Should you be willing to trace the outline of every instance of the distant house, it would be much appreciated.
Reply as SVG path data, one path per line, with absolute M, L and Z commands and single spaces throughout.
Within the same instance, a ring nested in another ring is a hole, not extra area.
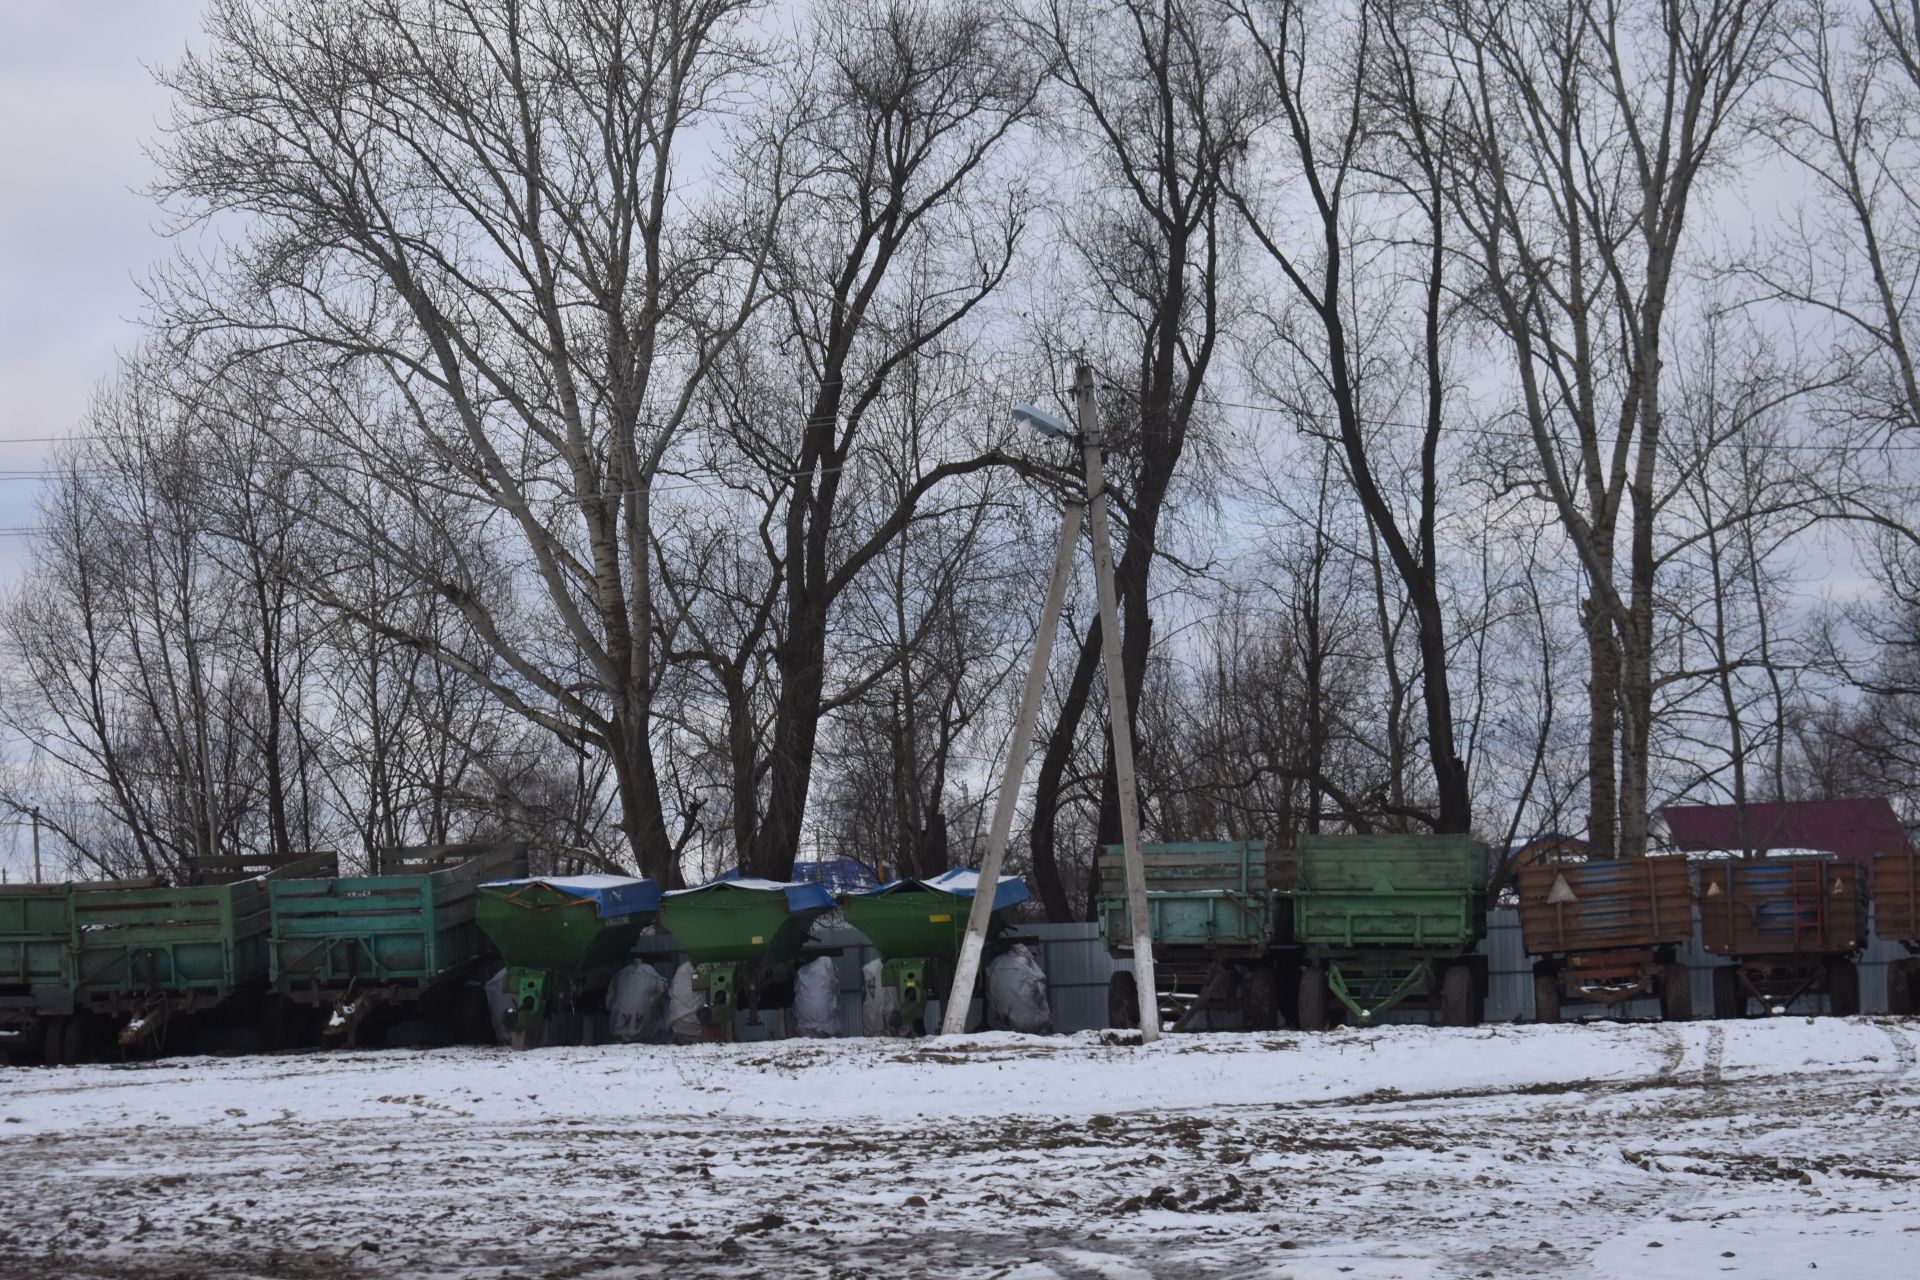
M 1750 850 L 1756 854 L 1792 850 L 1816 850 L 1831 853 L 1840 860 L 1869 865 L 1877 853 L 1909 851 L 1912 847 L 1908 834 L 1884 796 L 1852 799 L 1753 804 L 1745 806 L 1744 821 L 1740 807 L 1732 805 L 1669 805 L 1660 809 L 1674 845 L 1684 853 L 1702 853 Z

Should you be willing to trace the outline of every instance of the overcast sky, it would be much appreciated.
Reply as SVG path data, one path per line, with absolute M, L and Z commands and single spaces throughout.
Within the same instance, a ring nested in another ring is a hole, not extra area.
M 51 448 L 38 439 L 76 431 L 90 393 L 112 370 L 117 354 L 137 344 L 138 280 L 170 252 L 155 210 L 143 193 L 153 174 L 142 147 L 154 139 L 166 110 L 166 94 L 155 85 L 149 68 L 173 62 L 199 30 L 199 0 L 0 0 L 0 216 L 0 476 L 39 467 Z M 30 522 L 37 480 L 0 477 L 0 528 L 13 529 Z M 15 581 L 25 539 L 0 535 L 0 583 Z
M 42 439 L 76 432 L 90 394 L 138 339 L 139 279 L 171 252 L 151 203 L 142 193 L 153 173 L 142 148 L 155 137 L 167 105 L 148 68 L 171 63 L 199 32 L 199 0 L 0 0 L 0 201 L 0 529 L 14 530 L 31 523 L 39 480 L 15 474 L 39 469 L 53 448 Z M 0 533 L 0 591 L 17 582 L 27 538 Z M 28 867 L 25 831 L 0 829 L 0 862 L 17 875 Z

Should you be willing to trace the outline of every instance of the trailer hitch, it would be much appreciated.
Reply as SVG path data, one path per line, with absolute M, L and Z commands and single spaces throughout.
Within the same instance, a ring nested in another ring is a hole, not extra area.
M 1327 971 L 1328 988 L 1354 1016 L 1359 1025 L 1371 1025 L 1378 1016 L 1391 1010 L 1415 990 L 1431 984 L 1433 976 L 1432 964 L 1424 958 L 1414 964 L 1384 997 L 1373 1000 L 1370 1006 L 1363 1008 L 1349 987 L 1338 964 L 1329 964 Z M 1364 995 L 1374 997 L 1387 982 L 1382 981 L 1370 985 Z
M 124 1049 L 132 1048 L 148 1039 L 159 1041 L 163 1036 L 171 1010 L 171 1003 L 164 994 L 149 993 L 117 1037 L 118 1045 Z
M 358 1027 L 380 1002 L 383 993 L 378 989 L 359 994 L 356 980 L 350 982 L 345 991 L 335 999 L 324 1033 L 327 1039 L 344 1042 L 347 1048 L 357 1048 Z

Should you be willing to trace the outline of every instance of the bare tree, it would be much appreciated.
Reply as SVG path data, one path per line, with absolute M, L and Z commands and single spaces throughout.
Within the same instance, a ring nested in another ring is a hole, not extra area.
M 1163 519 L 1192 433 L 1206 411 L 1201 398 L 1227 325 L 1227 274 L 1234 238 L 1223 195 L 1229 168 L 1244 149 L 1250 121 L 1243 66 L 1217 17 L 1205 4 L 1186 0 L 1047 0 L 1022 28 L 1051 61 L 1060 114 L 1093 159 L 1087 185 L 1075 194 L 1067 231 L 1107 328 L 1096 339 L 1118 362 L 1099 410 L 1114 453 L 1108 482 L 1122 508 L 1123 535 L 1115 575 L 1122 633 L 1120 651 L 1130 712 L 1137 715 L 1152 641 L 1152 568 L 1163 552 Z M 1097 620 L 1087 626 L 1039 768 L 1031 841 L 1034 876 L 1049 918 L 1068 919 L 1069 903 L 1057 848 L 1056 819 L 1102 650 Z M 1119 840 L 1118 789 L 1108 766 L 1102 784 L 1097 837 L 1103 843 Z
M 970 324 L 1005 277 L 1026 219 L 1026 199 L 999 162 L 1005 144 L 1030 113 L 1035 73 L 987 8 L 971 0 L 850 0 L 823 10 L 796 97 L 795 162 L 806 175 L 793 194 L 789 228 L 770 270 L 781 305 L 753 329 L 760 356 L 728 366 L 740 378 L 718 398 L 726 428 L 713 468 L 758 493 L 766 567 L 748 633 L 766 635 L 774 679 L 764 759 L 746 777 L 737 752 L 735 814 L 741 864 L 755 874 L 786 876 L 800 847 L 822 719 L 856 700 L 891 664 L 854 670 L 845 683 L 830 683 L 832 618 L 854 584 L 876 569 L 904 532 L 933 518 L 948 483 L 1011 461 L 978 432 L 943 431 L 903 400 L 914 381 L 969 368 Z M 907 453 L 869 445 L 876 422 L 894 411 L 909 414 L 916 428 Z M 701 656 L 723 674 L 742 669 L 743 645 L 700 646 Z
M 1221 0 L 1258 60 L 1276 120 L 1259 138 L 1274 164 L 1249 170 L 1265 179 L 1236 186 L 1233 201 L 1281 277 L 1282 302 L 1269 310 L 1271 338 L 1292 385 L 1266 385 L 1311 416 L 1317 401 L 1329 401 L 1347 475 L 1412 616 L 1435 804 L 1420 817 L 1438 831 L 1467 832 L 1472 818 L 1468 767 L 1457 752 L 1445 612 L 1441 602 L 1440 455 L 1449 397 L 1450 294 L 1455 290 L 1441 121 L 1449 106 L 1433 100 L 1388 7 L 1364 3 L 1337 22 L 1294 0 Z M 1379 603 L 1389 674 L 1399 677 L 1384 581 Z M 1384 305 L 1420 319 L 1404 336 L 1379 320 Z M 1393 476 L 1410 447 L 1419 460 L 1404 500 Z
M 1557 514 L 1588 581 L 1583 616 L 1589 651 L 1589 835 L 1596 852 L 1634 855 L 1646 849 L 1656 633 L 1655 538 L 1664 407 L 1664 353 L 1691 213 L 1703 184 L 1736 143 L 1735 117 L 1768 65 L 1778 34 L 1773 0 L 1731 0 L 1639 7 L 1601 0 L 1564 5 L 1512 5 L 1463 0 L 1435 11 L 1417 68 L 1433 82 L 1456 86 L 1449 114 L 1434 117 L 1448 165 L 1446 192 L 1481 271 L 1470 297 L 1509 345 L 1519 421 L 1535 445 L 1539 491 Z M 1616 548 L 1625 532 L 1625 565 Z
M 251 231 L 218 271 L 177 273 L 160 295 L 164 319 L 182 334 L 224 333 L 312 353 L 316 365 L 356 381 L 377 408 L 319 405 L 309 424 L 342 471 L 314 473 L 314 515 L 446 601 L 499 661 L 482 668 L 428 634 L 401 635 L 380 615 L 354 618 L 447 663 L 548 732 L 608 754 L 631 854 L 651 876 L 677 879 L 650 738 L 658 670 L 650 563 L 651 487 L 715 361 L 764 299 L 763 268 L 787 173 L 776 136 L 742 183 L 710 165 L 704 188 L 689 177 L 691 132 L 712 125 L 729 80 L 752 56 L 739 31 L 745 0 L 348 0 L 214 0 L 207 14 L 208 45 L 164 76 L 176 99 L 161 191 L 187 219 L 242 215 Z M 354 515 L 342 473 L 371 477 L 388 487 L 427 536 L 416 542 Z M 479 537 L 496 549 L 483 565 L 466 554 Z M 506 592 L 475 571 L 505 575 Z M 516 607 L 537 597 L 537 617 Z

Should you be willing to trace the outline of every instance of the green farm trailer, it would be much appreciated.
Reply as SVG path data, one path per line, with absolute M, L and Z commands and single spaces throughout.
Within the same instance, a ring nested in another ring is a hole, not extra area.
M 268 988 L 269 885 L 283 879 L 332 873 L 336 859 L 330 852 L 294 856 L 195 860 L 188 884 L 168 887 L 115 887 L 78 893 L 74 896 L 76 1017 L 89 1013 L 119 1022 L 118 1043 L 123 1050 L 171 1048 L 178 1044 L 173 1030 L 213 1032 L 215 1024 L 206 1016 L 217 1011 L 233 1015 L 223 1020 L 235 1048 L 255 1048 L 261 1005 Z M 196 1038 L 188 1047 L 205 1050 L 222 1046 L 210 1033 Z
M 477 925 L 498 950 L 506 966 L 504 1021 L 515 1049 L 566 1043 L 592 1043 L 600 1034 L 605 991 L 613 976 L 630 958 L 643 927 L 655 920 L 662 900 L 659 886 L 646 878 L 591 874 L 562 877 L 509 879 L 480 885 L 477 907 Z
M 268 882 L 277 877 L 323 872 L 332 866 L 332 854 L 238 857 L 194 860 L 185 884 L 167 885 L 159 878 L 0 887 L 0 1042 L 15 1050 L 35 1048 L 48 1064 L 79 1062 L 99 1055 L 117 1021 L 119 1048 L 127 1051 L 180 1047 L 192 1031 L 233 1031 L 234 1048 L 260 1047 L 250 1039 L 267 985 Z M 223 1047 L 211 1033 L 195 1048 Z
M 790 981 L 816 920 L 836 905 L 829 891 L 818 883 L 769 881 L 761 879 L 726 879 L 689 889 L 666 892 L 661 907 L 662 924 L 695 967 L 694 988 L 706 996 L 698 1016 L 710 1035 L 730 1037 L 742 994 L 746 997 L 750 1025 L 757 1025 L 762 1007 L 783 1007 L 791 1001 Z
M 156 879 L 88 884 L 11 884 L 0 886 L 0 1055 L 7 1058 L 36 1057 L 51 1066 L 78 1060 L 85 1054 L 85 1030 L 74 997 L 77 932 L 74 916 L 75 898 L 88 890 L 99 891 L 114 887 L 154 886 Z
M 1162 1024 L 1173 1030 L 1191 1029 L 1213 1012 L 1236 1012 L 1247 1029 L 1270 1029 L 1279 1026 L 1299 967 L 1285 895 L 1293 877 L 1293 857 L 1258 840 L 1231 842 L 1177 842 L 1145 844 L 1142 853 Z M 1100 854 L 1097 911 L 1103 938 L 1115 959 L 1131 959 L 1133 936 L 1125 887 L 1121 846 L 1112 845 Z M 1132 972 L 1120 970 L 1109 981 L 1109 1024 L 1115 1028 L 1138 1026 L 1140 997 Z
M 1311 835 L 1300 838 L 1293 901 L 1294 938 L 1305 951 L 1299 978 L 1299 1026 L 1306 1030 L 1321 1030 L 1343 1011 L 1359 1025 L 1371 1025 L 1388 1011 L 1412 1001 L 1436 1008 L 1444 1025 L 1475 1025 L 1481 1020 L 1487 987 L 1486 960 L 1474 953 L 1485 932 L 1489 850 L 1465 835 Z
M 526 875 L 527 846 L 509 842 L 380 849 L 374 876 L 277 880 L 269 883 L 271 980 L 285 1014 L 301 1008 L 327 1011 L 322 1036 L 313 1036 L 311 1025 L 288 1027 L 287 1038 L 358 1045 L 369 1019 L 400 1025 L 412 1014 L 413 1026 L 391 1025 L 389 1030 L 419 1030 L 418 1022 L 432 1024 L 431 1033 L 439 1036 L 449 1024 L 456 1039 L 490 1040 L 484 991 L 475 974 L 490 948 L 476 921 L 477 890 L 483 882 Z

